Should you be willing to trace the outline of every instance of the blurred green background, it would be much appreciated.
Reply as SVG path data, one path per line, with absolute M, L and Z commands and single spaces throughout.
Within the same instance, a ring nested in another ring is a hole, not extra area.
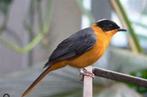
M 110 46 L 105 54 L 99 61 L 94 64 L 94 66 L 128 74 L 144 78 L 147 78 L 147 35 L 147 0 L 80 0 L 0 0 L 0 67 L 0 96 L 6 93 L 10 94 L 11 97 L 20 97 L 21 94 L 34 79 L 43 71 L 42 68 L 44 64 L 48 59 L 48 57 L 60 41 L 66 38 L 72 34 L 83 28 L 87 27 L 91 24 L 100 19 L 110 19 L 114 21 L 124 28 L 128 29 L 128 31 L 124 33 L 124 32 L 117 33 L 113 38 L 111 42 Z M 82 97 L 82 93 L 83 85 L 80 79 L 79 70 L 68 66 L 64 68 L 51 73 L 43 80 L 33 92 L 26 97 Z M 147 97 L 147 89 L 136 85 L 117 82 L 103 78 L 98 77 L 94 79 L 93 88 L 94 86 L 94 97 Z

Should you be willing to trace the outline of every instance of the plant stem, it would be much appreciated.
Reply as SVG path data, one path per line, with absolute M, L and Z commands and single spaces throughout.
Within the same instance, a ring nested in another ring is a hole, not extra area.
M 133 41 L 134 46 L 136 50 L 135 50 L 132 48 L 134 51 L 135 52 L 139 53 L 143 53 L 143 50 L 139 42 L 139 40 L 135 32 L 129 19 L 121 3 L 120 4 L 120 0 L 111 0 L 112 7 L 113 7 L 121 21 L 124 26 L 127 27 L 128 31 L 129 32 L 131 37 Z
M 34 48 L 39 42 L 40 44 L 41 39 L 42 40 L 46 33 L 48 33 L 50 26 L 50 22 L 52 17 L 51 16 L 52 14 L 51 13 L 51 9 L 47 10 L 50 11 L 50 12 L 47 12 L 47 15 L 49 15 L 47 20 L 48 20 L 49 23 L 44 22 L 46 23 L 44 23 L 41 31 L 39 31 L 39 33 L 33 38 L 31 42 L 26 45 L 25 47 L 21 47 L 16 44 L 4 39 L 1 37 L 0 38 L 0 42 L 2 43 L 9 48 L 12 48 L 10 49 L 14 50 L 19 53 L 26 53 L 30 51 L 30 49 L 31 51 L 33 47 Z M 53 0 L 49 0 L 48 5 L 51 5 L 51 1 Z M 52 8 L 52 6 L 49 7 Z

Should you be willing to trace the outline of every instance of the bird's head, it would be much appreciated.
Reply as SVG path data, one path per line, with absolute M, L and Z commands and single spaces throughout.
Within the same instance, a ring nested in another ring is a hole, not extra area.
M 98 27 L 101 28 L 102 31 L 107 35 L 112 37 L 116 32 L 123 31 L 128 31 L 125 29 L 123 29 L 119 27 L 116 23 L 110 20 L 104 19 L 98 21 L 94 24 Z

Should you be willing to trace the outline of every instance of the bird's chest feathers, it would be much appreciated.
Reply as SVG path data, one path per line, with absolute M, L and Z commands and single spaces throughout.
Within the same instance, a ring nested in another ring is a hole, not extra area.
M 97 36 L 97 40 L 94 46 L 88 51 L 80 56 L 76 58 L 69 62 L 71 63 L 68 63 L 72 66 L 82 68 L 92 64 L 95 62 L 102 56 L 106 49 L 108 45 L 109 44 L 107 40 L 105 42 L 105 38 L 107 38 L 103 35 L 98 34 L 94 34 Z

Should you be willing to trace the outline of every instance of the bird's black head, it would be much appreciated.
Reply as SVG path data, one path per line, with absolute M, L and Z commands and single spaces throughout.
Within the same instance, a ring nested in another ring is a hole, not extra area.
M 124 29 L 120 29 L 120 27 L 114 22 L 110 20 L 103 19 L 103 20 L 98 21 L 96 22 L 96 26 L 100 27 L 104 32 L 110 31 L 113 30 L 118 29 L 118 31 L 124 31 Z

